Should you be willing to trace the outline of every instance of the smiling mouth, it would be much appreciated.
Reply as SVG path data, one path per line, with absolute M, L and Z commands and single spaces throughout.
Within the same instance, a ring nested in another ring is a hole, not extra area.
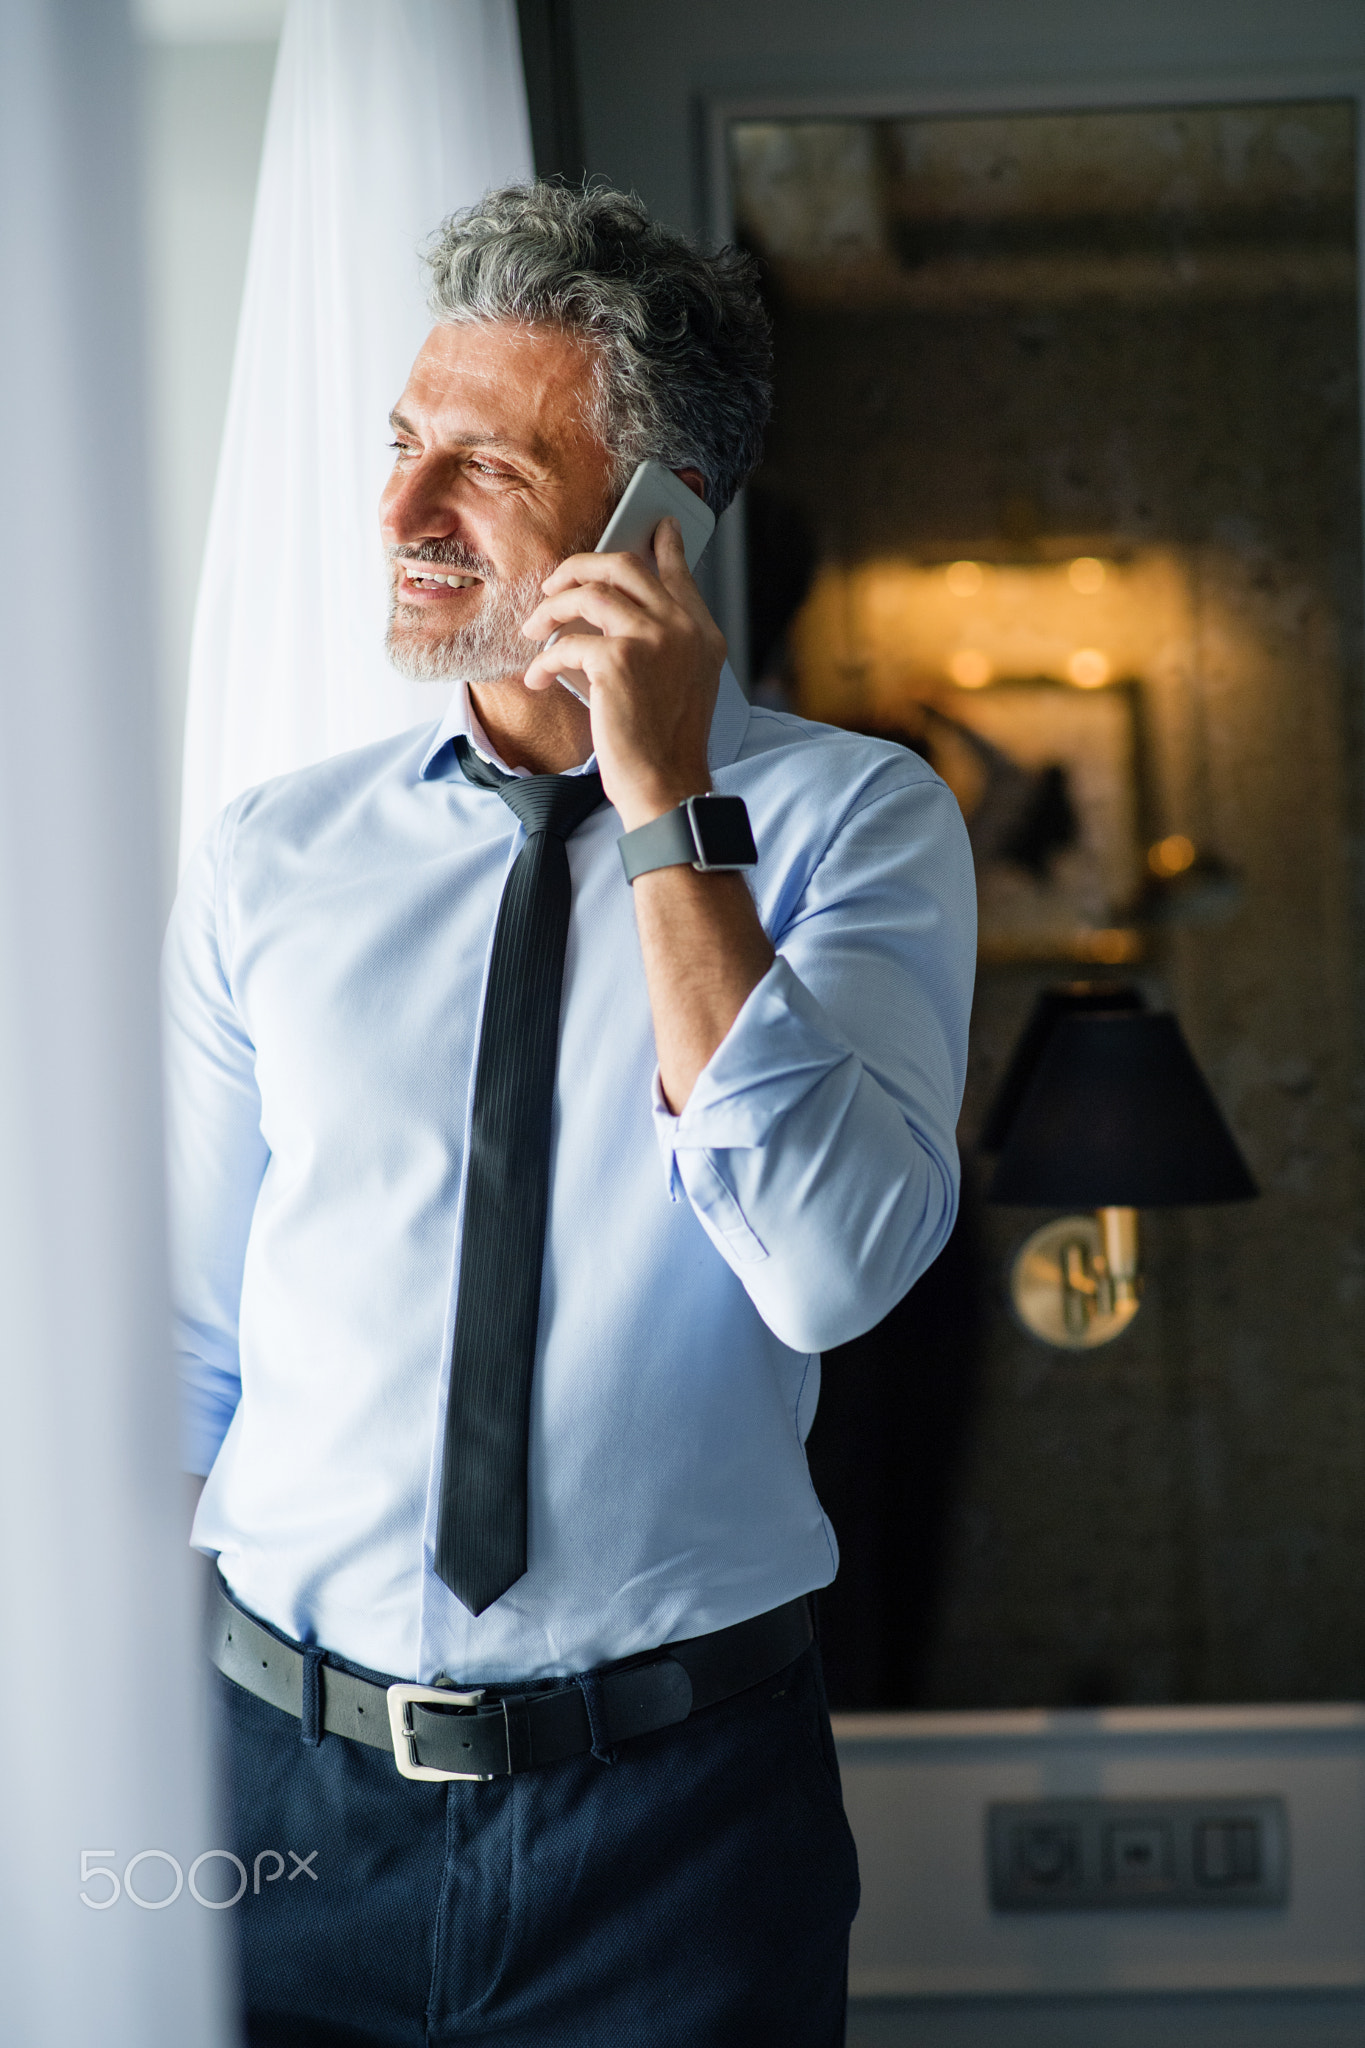
M 460 571 L 440 571 L 433 568 L 419 568 L 405 564 L 400 564 L 403 582 L 417 590 L 435 592 L 447 589 L 465 589 L 480 585 L 483 579 L 469 573 Z

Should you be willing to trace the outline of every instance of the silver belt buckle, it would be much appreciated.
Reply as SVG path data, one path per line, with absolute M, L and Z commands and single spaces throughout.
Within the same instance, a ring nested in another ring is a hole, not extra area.
M 416 1703 L 475 1710 L 485 1697 L 485 1689 L 466 1691 L 396 1682 L 387 1689 L 387 1703 L 395 1761 L 400 1774 L 409 1780 L 491 1782 L 492 1774 L 452 1771 L 421 1765 L 417 1762 L 416 1739 L 411 1723 L 410 1708 Z

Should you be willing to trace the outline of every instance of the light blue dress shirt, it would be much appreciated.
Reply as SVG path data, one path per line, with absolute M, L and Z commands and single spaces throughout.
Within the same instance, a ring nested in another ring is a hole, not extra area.
M 567 843 L 574 891 L 563 988 L 551 1179 L 530 1435 L 528 1573 L 476 1620 L 432 1572 L 469 1116 L 484 983 L 502 885 L 524 835 L 508 806 L 463 778 L 450 739 L 462 730 L 494 760 L 461 686 L 444 721 L 275 780 L 230 803 L 193 857 L 172 915 L 165 960 L 170 1193 L 177 1353 L 185 1390 L 188 1468 L 208 1475 L 193 1533 L 244 1605 L 292 1635 L 403 1679 L 522 1679 L 566 1673 L 731 1624 L 830 1581 L 838 1555 L 804 1458 L 823 1350 L 866 1330 L 888 1311 L 942 1247 L 956 1211 L 958 1113 L 974 962 L 975 889 L 957 803 L 924 762 L 902 749 L 748 705 L 727 669 L 710 733 L 714 787 L 745 798 L 760 855 L 751 886 L 777 955 L 675 1118 L 662 1098 L 631 892 L 618 857 L 619 817 L 604 804 Z

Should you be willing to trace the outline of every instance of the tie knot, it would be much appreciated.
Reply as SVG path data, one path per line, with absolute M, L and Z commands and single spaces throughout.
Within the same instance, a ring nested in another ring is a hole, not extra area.
M 560 775 L 538 775 L 527 778 L 511 778 L 499 788 L 499 795 L 519 819 L 528 834 L 544 831 L 565 840 L 572 835 L 603 799 L 601 779 L 594 773 L 574 776 Z
M 519 819 L 528 834 L 544 831 L 565 840 L 572 835 L 603 799 L 602 783 L 597 773 L 577 775 L 537 775 L 525 778 L 506 775 L 482 759 L 462 735 L 455 742 L 457 758 L 467 780 L 496 792 Z

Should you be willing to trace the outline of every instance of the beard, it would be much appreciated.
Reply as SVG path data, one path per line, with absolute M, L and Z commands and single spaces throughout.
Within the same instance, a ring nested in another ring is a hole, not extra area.
M 473 616 L 438 636 L 430 633 L 428 608 L 399 603 L 396 576 L 391 587 L 386 652 L 391 663 L 403 676 L 420 681 L 460 680 L 481 685 L 524 674 L 539 647 L 520 632 L 521 624 L 543 599 L 542 582 L 558 564 L 550 558 L 514 580 L 500 577 L 493 564 L 459 541 L 431 541 L 409 548 L 388 550 L 390 563 L 423 564 L 476 576 L 483 582 L 479 605 Z

